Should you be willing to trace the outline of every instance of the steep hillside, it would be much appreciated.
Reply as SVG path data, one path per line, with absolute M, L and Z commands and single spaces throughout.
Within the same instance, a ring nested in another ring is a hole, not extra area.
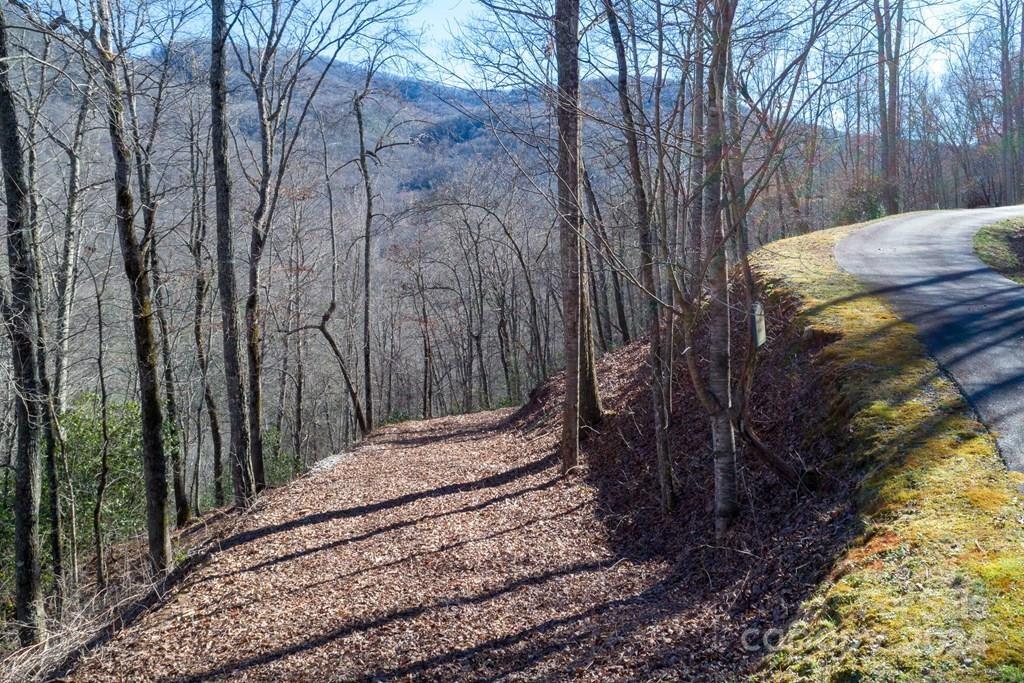
M 364 445 L 289 486 L 269 493 L 238 527 L 204 549 L 201 562 L 158 604 L 83 656 L 69 680 L 479 680 L 503 676 L 516 680 L 629 680 L 681 675 L 708 680 L 734 676 L 757 666 L 765 651 L 762 642 L 785 626 L 828 571 L 854 529 L 849 490 L 842 475 L 831 478 L 825 492 L 812 496 L 787 489 L 758 465 L 745 462 L 742 473 L 744 514 L 728 547 L 716 547 L 708 521 L 712 490 L 705 424 L 681 376 L 675 388 L 673 445 L 685 504 L 669 518 L 658 510 L 653 489 L 643 343 L 636 343 L 601 360 L 601 386 L 610 414 L 598 433 L 587 438 L 585 475 L 559 478 L 556 458 L 558 378 L 541 388 L 523 409 L 407 423 L 382 430 Z M 757 388 L 757 423 L 773 446 L 832 473 L 830 441 L 820 433 L 807 440 L 800 425 L 823 418 L 814 361 L 819 344 L 802 340 L 792 322 L 794 302 L 780 297 L 771 303 L 771 338 Z

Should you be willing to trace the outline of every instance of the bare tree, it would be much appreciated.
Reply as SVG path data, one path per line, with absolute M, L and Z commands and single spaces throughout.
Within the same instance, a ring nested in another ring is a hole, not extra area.
M 188 247 L 193 260 L 193 296 L 194 300 L 193 323 L 193 336 L 202 385 L 203 399 L 207 412 L 213 453 L 213 484 L 214 502 L 218 507 L 225 503 L 223 473 L 223 441 L 220 426 L 220 419 L 210 380 L 209 356 L 205 339 L 204 322 L 210 286 L 205 254 L 208 228 L 207 209 L 207 171 L 206 152 L 209 148 L 208 137 L 204 143 L 199 134 L 199 127 L 194 108 L 189 108 L 189 124 L 190 176 L 192 180 L 192 194 L 189 214 L 190 228 Z
M 97 587 L 102 591 L 107 585 L 107 567 L 102 518 L 104 499 L 110 473 L 109 468 L 109 459 L 111 440 L 109 421 L 109 405 L 104 356 L 105 328 L 103 312 L 103 301 L 110 267 L 103 269 L 102 277 L 98 284 L 96 274 L 92 272 L 95 294 L 97 333 L 97 354 L 96 361 L 99 393 L 101 432 L 100 468 L 97 476 L 96 495 L 92 516 L 95 550 L 95 566 Z
M 560 448 L 563 473 L 568 473 L 577 466 L 579 458 L 580 424 L 593 424 L 600 420 L 601 410 L 596 384 L 592 339 L 589 334 L 585 271 L 583 267 L 583 225 L 581 204 L 580 109 L 579 49 L 578 42 L 579 4 L 577 0 L 556 0 L 554 21 L 554 37 L 558 76 L 556 107 L 558 143 L 558 167 L 557 171 L 560 254 L 562 282 L 562 301 L 564 325 L 565 391 L 562 434 Z
M 160 382 L 157 364 L 157 346 L 152 317 L 153 307 L 151 274 L 147 264 L 148 250 L 154 235 L 147 233 L 139 240 L 134 223 L 135 207 L 131 184 L 132 168 L 132 145 L 124 114 L 124 97 L 118 73 L 117 61 L 122 53 L 115 51 L 113 40 L 113 23 L 108 0 L 97 0 L 98 36 L 89 38 L 94 48 L 106 97 L 107 118 L 114 168 L 116 223 L 125 273 L 129 284 L 133 322 L 134 343 L 142 414 L 143 464 L 147 493 L 147 527 L 150 565 L 157 574 L 170 568 L 172 561 L 168 523 L 167 467 L 163 438 L 164 421 L 160 398 Z
M 212 25 L 210 76 L 212 150 L 215 188 L 218 282 L 221 310 L 223 351 L 231 437 L 229 455 L 232 466 L 235 507 L 246 507 L 254 494 L 252 469 L 249 454 L 249 431 L 245 395 L 241 372 L 234 247 L 232 234 L 231 201 L 232 192 L 228 159 L 227 93 L 225 55 L 229 38 L 225 0 L 211 0 Z
M 872 6 L 874 15 L 877 46 L 877 83 L 881 170 L 883 180 L 882 195 L 886 213 L 893 214 L 899 212 L 899 163 L 900 129 L 899 114 L 900 100 L 900 66 L 903 53 L 904 33 L 905 0 L 873 0 Z
M 7 250 L 10 272 L 10 298 L 4 297 L 4 318 L 10 330 L 16 394 L 15 413 L 17 432 L 15 502 L 15 604 L 21 643 L 27 645 L 40 641 L 45 628 L 40 581 L 39 539 L 40 473 L 39 446 L 39 429 L 44 409 L 38 372 L 38 344 L 36 320 L 37 290 L 37 267 L 31 241 L 32 230 L 26 200 L 29 194 L 14 94 L 9 76 L 10 62 L 7 18 L 0 6 L 0 159 L 3 165 L 7 219 Z
M 256 194 L 256 204 L 250 218 L 251 229 L 245 310 L 250 448 L 255 483 L 258 490 L 265 484 L 262 426 L 262 381 L 263 335 L 260 300 L 261 263 L 281 194 L 282 185 L 317 94 L 342 51 L 357 39 L 368 39 L 377 26 L 397 21 L 410 11 L 408 0 L 387 0 L 383 2 L 329 2 L 322 0 L 312 4 L 294 0 L 273 0 L 265 5 L 246 5 L 237 24 L 245 42 L 233 44 L 240 68 L 250 86 L 256 105 L 259 150 L 248 151 L 256 169 L 246 175 Z M 372 429 L 372 413 L 369 404 L 364 414 L 368 429 Z
M 714 515 L 716 535 L 723 536 L 738 511 L 736 484 L 736 443 L 730 411 L 732 407 L 730 364 L 732 359 L 729 295 L 729 264 L 726 235 L 722 220 L 722 187 L 724 163 L 724 94 L 735 0 L 714 0 L 710 13 L 712 45 L 706 88 L 707 123 L 704 156 L 705 191 L 704 196 L 704 228 L 709 250 L 710 300 L 708 347 L 710 358 L 708 385 L 714 408 L 711 415 L 712 439 L 715 479 L 715 508 Z
M 649 342 L 649 363 L 652 373 L 651 393 L 656 449 L 656 466 L 662 506 L 669 511 L 677 505 L 677 487 L 669 453 L 668 432 L 669 413 L 668 408 L 669 364 L 664 355 L 665 345 L 662 338 L 662 308 L 658 300 L 660 281 L 657 273 L 655 235 L 652 228 L 648 193 L 645 187 L 645 173 L 641 165 L 641 156 L 637 128 L 630 99 L 626 50 L 613 0 L 604 0 L 605 12 L 616 55 L 618 96 L 623 122 L 622 128 L 628 154 L 633 203 L 636 211 L 641 253 L 641 281 L 647 303 Z

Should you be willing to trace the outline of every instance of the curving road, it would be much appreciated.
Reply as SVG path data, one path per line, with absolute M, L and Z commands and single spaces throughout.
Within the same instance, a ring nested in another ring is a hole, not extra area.
M 938 211 L 904 215 L 888 219 L 851 234 L 836 245 L 835 254 L 840 266 L 885 295 L 904 319 L 916 325 L 930 352 L 959 385 L 984 422 L 994 433 L 1008 467 L 1024 472 L 1024 288 L 991 270 L 973 252 L 973 237 L 981 227 L 1010 217 L 1024 216 L 1024 205 L 993 209 Z

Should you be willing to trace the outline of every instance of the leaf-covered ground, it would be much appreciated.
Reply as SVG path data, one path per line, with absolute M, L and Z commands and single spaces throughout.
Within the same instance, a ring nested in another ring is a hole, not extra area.
M 83 657 L 68 679 L 78 681 L 623 680 L 732 680 L 755 666 L 823 576 L 853 532 L 849 489 L 841 478 L 833 478 L 826 492 L 811 497 L 788 489 L 755 463 L 742 458 L 743 516 L 726 548 L 715 546 L 710 524 L 711 474 L 706 425 L 681 378 L 674 396 L 675 427 L 671 435 L 684 504 L 670 516 L 658 510 L 653 477 L 644 346 L 636 344 L 606 356 L 599 367 L 608 418 L 585 442 L 586 471 L 569 479 L 560 478 L 555 454 L 560 387 L 557 379 L 536 393 L 526 408 L 408 423 L 382 430 L 361 447 L 287 487 L 270 492 L 160 602 Z M 787 321 L 792 306 L 778 301 L 771 308 L 771 343 L 758 382 L 756 417 L 765 438 L 789 456 L 826 464 L 827 443 L 805 438 L 798 426 L 825 403 L 816 400 L 809 354 L 795 352 Z
M 559 480 L 548 438 L 534 444 L 507 428 L 508 410 L 411 424 L 387 431 L 337 465 L 270 496 L 239 535 L 225 540 L 225 549 L 191 577 L 162 605 L 85 660 L 73 680 L 339 680 L 407 678 L 488 678 L 515 671 L 524 678 L 630 676 L 637 657 L 654 655 L 685 631 L 699 636 L 707 617 L 700 609 L 680 617 L 667 610 L 660 599 L 665 590 L 662 564 L 619 561 L 603 541 L 604 529 L 594 515 L 594 497 L 587 486 Z

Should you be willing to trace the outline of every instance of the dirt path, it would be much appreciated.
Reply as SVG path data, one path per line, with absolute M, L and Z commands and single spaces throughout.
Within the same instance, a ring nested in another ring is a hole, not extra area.
M 726 546 L 714 543 L 710 520 L 713 478 L 699 406 L 684 382 L 676 386 L 671 440 L 683 505 L 666 515 L 657 502 L 645 348 L 636 343 L 604 356 L 598 365 L 606 419 L 584 442 L 584 471 L 569 479 L 559 478 L 556 454 L 562 381 L 557 376 L 537 390 L 522 412 L 498 411 L 408 423 L 384 429 L 359 448 L 286 487 L 268 493 L 163 600 L 82 659 L 70 681 L 349 681 L 378 680 L 538 681 L 737 680 L 762 658 L 761 637 L 783 630 L 839 556 L 854 528 L 849 481 L 836 479 L 818 496 L 800 494 L 748 459 L 741 471 L 743 513 Z M 793 307 L 784 301 L 771 309 L 770 330 L 775 339 L 761 365 L 754 408 L 766 439 L 780 452 L 798 452 L 810 465 L 832 456 L 829 441 L 805 438 L 803 425 L 819 423 L 822 409 L 809 350 L 793 357 L 798 328 L 785 323 Z
M 84 659 L 72 680 L 302 680 L 556 678 L 630 679 L 636 672 L 636 656 L 654 656 L 663 644 L 643 634 L 666 615 L 658 582 L 665 568 L 658 563 L 617 562 L 603 542 L 604 526 L 595 520 L 593 491 L 585 484 L 559 482 L 550 437 L 528 438 L 502 426 L 508 410 L 408 424 L 388 430 L 334 466 L 269 495 L 263 505 L 211 560 L 176 589 L 173 597 Z

